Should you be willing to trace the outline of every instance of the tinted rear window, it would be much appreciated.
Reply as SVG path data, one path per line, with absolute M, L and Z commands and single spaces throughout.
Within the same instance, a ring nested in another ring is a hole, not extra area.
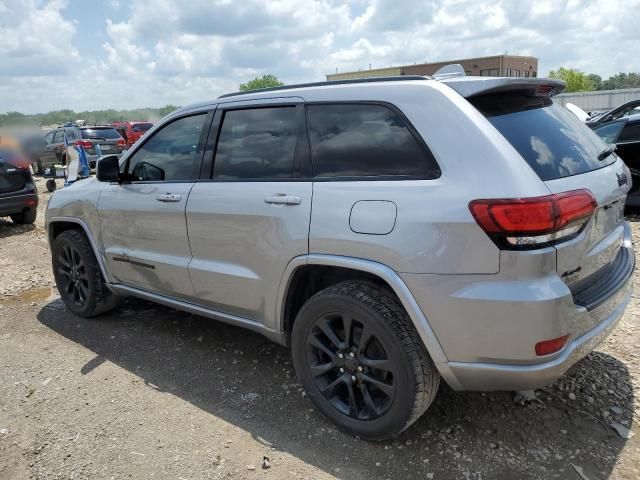
M 81 134 L 83 139 L 119 139 L 120 137 L 119 133 L 113 128 L 94 128 L 90 129 L 82 129 Z
M 573 114 L 565 108 L 552 102 L 550 98 L 538 98 L 515 94 L 479 96 L 470 100 L 488 119 L 522 156 L 543 181 L 580 174 L 603 167 L 615 161 L 615 156 L 610 156 L 603 161 L 598 161 L 598 154 L 606 147 L 600 138 Z
M 402 177 L 437 178 L 440 174 L 440 170 L 433 156 L 414 136 L 403 118 L 392 109 L 382 105 L 356 104 L 336 104 L 332 105 L 308 105 L 309 132 L 314 169 L 316 177 Z
M 152 123 L 141 123 L 139 124 L 134 124 L 132 127 L 132 131 L 137 132 L 145 132 L 149 130 L 153 125 Z

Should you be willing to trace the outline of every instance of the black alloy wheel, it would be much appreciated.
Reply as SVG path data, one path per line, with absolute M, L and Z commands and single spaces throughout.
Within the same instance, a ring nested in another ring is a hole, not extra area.
M 307 343 L 307 357 L 314 382 L 327 401 L 345 415 L 358 420 L 373 420 L 383 415 L 394 401 L 396 394 L 395 373 L 399 366 L 390 358 L 381 339 L 376 336 L 373 330 L 347 313 L 332 313 L 318 319 L 310 332 Z

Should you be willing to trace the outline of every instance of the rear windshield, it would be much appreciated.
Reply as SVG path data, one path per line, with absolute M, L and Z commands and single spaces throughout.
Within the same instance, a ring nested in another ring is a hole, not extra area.
M 82 129 L 81 134 L 83 139 L 117 139 L 121 138 L 118 132 L 113 128 L 93 128 L 89 129 Z
M 472 103 L 514 147 L 533 169 L 543 181 L 561 178 L 583 173 L 604 167 L 615 161 L 615 156 L 609 156 L 603 161 L 598 161 L 598 155 L 606 146 L 599 137 L 572 113 L 562 106 L 553 103 L 551 99 L 544 97 L 539 98 L 516 94 L 501 94 L 499 95 L 485 95 L 470 99 Z
M 138 124 L 134 124 L 132 127 L 132 131 L 137 132 L 145 132 L 150 129 L 153 125 L 152 123 L 140 123 Z

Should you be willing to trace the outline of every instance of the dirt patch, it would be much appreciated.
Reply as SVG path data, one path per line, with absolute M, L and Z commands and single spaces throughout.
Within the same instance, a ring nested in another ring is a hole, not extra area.
M 636 292 L 624 318 L 612 336 L 552 386 L 536 391 L 535 396 L 515 403 L 513 393 L 456 393 L 443 386 L 433 406 L 411 429 L 392 441 L 372 444 L 339 432 L 313 409 L 295 378 L 288 351 L 250 332 L 138 300 L 128 300 L 113 313 L 93 320 L 82 320 L 70 314 L 52 290 L 53 281 L 42 221 L 48 193 L 41 193 L 41 214 L 34 229 L 20 229 L 0 222 L 0 332 L 0 478 L 68 479 L 123 478 L 220 479 L 235 478 L 458 479 L 640 479 L 640 435 L 624 439 L 612 424 L 623 427 L 622 433 L 637 434 L 640 408 L 639 298 Z M 640 239 L 640 223 L 633 222 L 635 236 Z

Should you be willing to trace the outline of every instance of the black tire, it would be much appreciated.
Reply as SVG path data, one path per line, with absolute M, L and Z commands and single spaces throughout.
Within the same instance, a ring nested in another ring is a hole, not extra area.
M 16 224 L 34 224 L 37 216 L 37 210 L 29 208 L 23 211 L 23 212 L 18 214 L 14 214 L 10 216 L 11 220 Z
M 57 287 L 62 299 L 69 310 L 77 316 L 85 318 L 95 317 L 116 307 L 120 298 L 107 288 L 92 248 L 85 234 L 79 230 L 66 230 L 57 237 L 53 243 L 52 264 Z
M 307 394 L 317 408 L 342 430 L 368 440 L 380 441 L 397 435 L 406 429 L 422 415 L 432 403 L 438 390 L 440 377 L 404 308 L 390 291 L 362 281 L 345 281 L 318 292 L 305 303 L 296 317 L 292 333 L 292 358 L 298 377 Z
M 49 192 L 53 192 L 57 189 L 57 185 L 54 179 L 50 179 L 46 181 L 46 187 Z

